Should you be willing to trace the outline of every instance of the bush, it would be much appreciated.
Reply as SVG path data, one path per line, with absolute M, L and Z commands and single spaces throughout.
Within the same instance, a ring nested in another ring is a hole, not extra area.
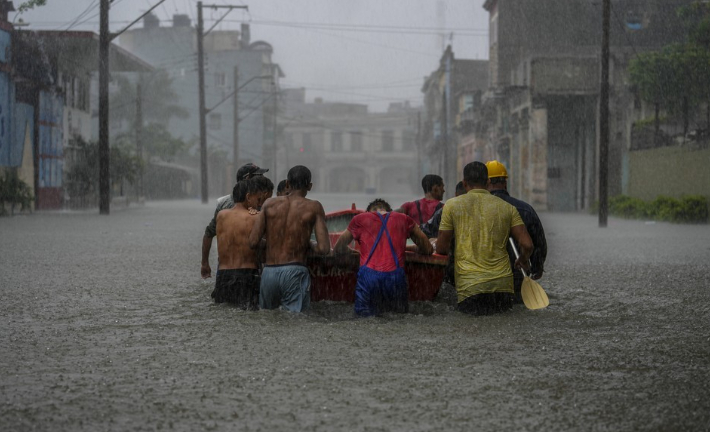
M 680 200 L 665 196 L 660 196 L 651 202 L 647 203 L 637 198 L 630 197 L 623 195 L 619 195 L 610 199 L 609 204 L 609 213 L 612 215 L 625 218 L 648 218 L 656 220 L 680 223 L 707 223 L 709 215 L 708 206 L 708 199 L 704 196 L 684 196 Z
M 5 173 L 4 178 L 0 178 L 0 215 L 6 215 L 5 205 L 6 203 L 10 205 L 10 211 L 11 215 L 14 215 L 15 206 L 20 205 L 21 212 L 28 209 L 31 210 L 32 201 L 34 199 L 30 191 L 30 187 L 18 177 L 17 173 L 13 171 L 9 171 Z
M 648 216 L 648 205 L 643 200 L 623 195 L 619 195 L 610 199 L 609 204 L 609 212 L 614 215 L 625 218 L 634 219 L 644 218 Z
M 697 195 L 695 196 L 685 196 L 681 198 L 680 209 L 676 216 L 676 222 L 697 223 L 707 223 L 709 218 L 708 203 L 707 197 Z

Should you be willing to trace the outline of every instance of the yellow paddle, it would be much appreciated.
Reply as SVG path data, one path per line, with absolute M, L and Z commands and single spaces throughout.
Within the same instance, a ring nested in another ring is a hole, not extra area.
M 525 280 L 522 282 L 521 291 L 522 298 L 524 303 L 527 308 L 532 310 L 546 308 L 549 304 L 549 299 L 543 288 L 537 282 L 533 280 L 526 274 L 525 270 L 521 268 Z M 512 238 L 508 238 L 515 254 L 516 258 L 519 258 L 519 254 Z

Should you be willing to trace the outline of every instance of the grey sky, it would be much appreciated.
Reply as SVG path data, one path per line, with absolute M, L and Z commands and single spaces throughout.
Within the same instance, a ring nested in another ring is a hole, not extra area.
M 204 4 L 247 4 L 250 12 L 234 11 L 218 29 L 239 29 L 240 22 L 251 22 L 252 40 L 265 40 L 274 46 L 274 60 L 280 64 L 286 75 L 282 87 L 306 87 L 308 100 L 319 97 L 332 101 L 345 101 L 370 104 L 371 110 L 383 111 L 390 102 L 406 100 L 420 105 L 422 78 L 436 68 L 442 51 L 441 38 L 434 33 L 443 25 L 447 37 L 453 31 L 453 48 L 457 58 L 486 59 L 488 55 L 487 14 L 482 7 L 483 0 L 299 0 L 295 1 L 277 0 L 205 0 Z M 90 7 L 89 11 L 73 29 L 98 31 L 98 0 L 49 0 L 47 6 L 25 13 L 22 17 L 34 29 L 65 29 L 80 14 Z M 111 30 L 116 32 L 158 0 L 115 0 L 111 12 Z M 195 19 L 197 0 L 168 0 L 155 11 L 161 20 L 170 19 L 174 13 L 186 13 Z M 221 11 L 205 10 L 206 27 L 221 15 Z

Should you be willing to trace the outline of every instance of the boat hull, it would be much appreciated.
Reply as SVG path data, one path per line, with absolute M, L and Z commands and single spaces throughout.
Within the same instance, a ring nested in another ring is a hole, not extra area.
M 311 277 L 311 301 L 327 301 L 354 302 L 359 258 L 358 254 L 351 254 L 344 258 L 331 255 L 310 257 L 308 261 Z M 444 273 L 449 257 L 442 255 L 434 255 L 428 256 L 406 251 L 405 272 L 408 280 L 409 296 L 409 301 L 432 301 L 438 293 L 443 280 Z M 329 227 L 331 246 L 334 246 L 347 224 L 343 223 L 363 211 L 353 209 L 326 214 L 326 223 Z M 333 225 L 337 225 L 338 231 L 332 231 Z

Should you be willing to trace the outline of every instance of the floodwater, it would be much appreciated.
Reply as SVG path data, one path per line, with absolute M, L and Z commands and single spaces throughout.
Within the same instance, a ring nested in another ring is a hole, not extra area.
M 598 229 L 595 217 L 576 214 L 541 214 L 550 247 L 546 276 L 540 280 L 552 300 L 547 310 L 529 311 L 520 305 L 505 315 L 475 318 L 454 312 L 446 300 L 413 304 L 411 314 L 355 320 L 351 304 L 317 303 L 307 316 L 275 311 L 246 312 L 210 302 L 211 283 L 199 279 L 201 237 L 214 208 L 193 202 L 157 202 L 103 216 L 90 213 L 48 213 L 0 219 L 0 431 L 127 430 L 309 430 L 398 431 L 425 430 L 647 430 L 651 431 L 710 430 L 710 227 L 611 219 L 607 229 Z M 344 204 L 350 197 L 325 197 L 327 211 Z M 358 208 L 367 203 L 359 196 Z

